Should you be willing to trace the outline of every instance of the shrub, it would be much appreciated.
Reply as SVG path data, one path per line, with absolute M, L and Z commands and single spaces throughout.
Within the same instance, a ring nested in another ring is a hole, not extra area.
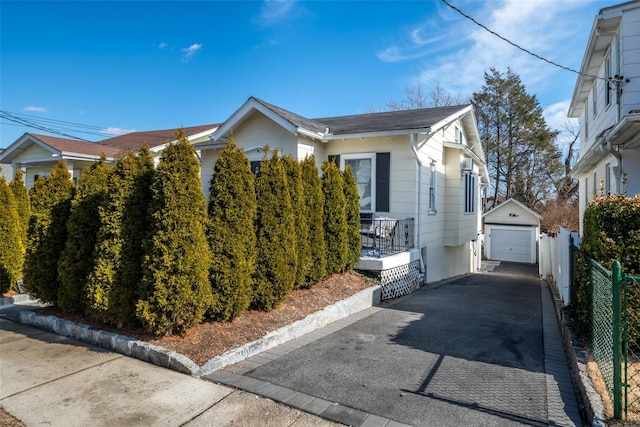
M 58 292 L 58 305 L 66 312 L 85 312 L 87 302 L 86 293 L 87 278 L 94 268 L 94 253 L 97 233 L 100 226 L 99 210 L 106 200 L 107 192 L 107 176 L 106 159 L 103 154 L 99 161 L 91 165 L 79 178 L 77 192 L 71 204 L 70 215 L 66 223 L 67 231 L 67 239 L 65 247 L 61 254 L 58 269 L 60 284 Z
M 326 248 L 327 272 L 331 274 L 342 271 L 346 268 L 347 264 L 348 243 L 346 207 L 346 201 L 344 193 L 344 186 L 341 173 L 336 164 L 332 162 L 325 161 L 322 166 L 323 176 L 322 181 L 322 185 L 324 197 L 324 225 Z
M 142 287 L 136 313 L 138 318 L 148 332 L 158 335 L 176 333 L 183 336 L 187 329 L 202 321 L 212 302 L 212 294 L 208 274 L 211 264 L 211 256 L 207 242 L 205 228 L 207 209 L 199 178 L 199 164 L 193 148 L 187 141 L 182 131 L 177 131 L 178 142 L 164 149 L 152 185 L 152 197 L 148 219 L 150 223 L 150 232 L 145 244 L 145 255 L 143 265 Z
M 6 181 L 5 177 L 0 174 L 0 293 L 5 292 L 15 287 L 16 281 L 21 277 L 22 271 L 22 264 L 24 253 L 24 248 L 21 237 L 21 224 L 18 214 L 17 206 L 14 195 Z
M 94 316 L 118 325 L 135 323 L 137 320 L 135 316 L 136 304 L 139 298 L 140 281 L 142 277 L 143 243 L 149 231 L 148 213 L 151 196 L 151 185 L 155 171 L 152 157 L 146 144 L 138 154 L 130 153 L 116 162 L 108 177 L 108 196 L 104 206 L 99 209 L 100 225 L 96 241 L 94 269 L 89 276 L 87 286 L 88 309 Z
M 324 279 L 327 274 L 327 265 L 326 250 L 324 230 L 324 197 L 322 189 L 322 183 L 317 166 L 315 157 L 312 155 L 307 157 L 301 162 L 303 189 L 305 205 L 306 222 L 308 229 L 308 243 L 310 254 L 310 267 L 307 272 L 304 282 L 305 286 L 310 286 Z
M 362 253 L 362 242 L 360 234 L 360 201 L 357 184 L 351 168 L 348 164 L 342 174 L 344 184 L 345 206 L 345 211 L 347 223 L 347 253 L 346 268 L 351 269 L 356 266 Z
M 31 214 L 31 209 L 28 192 L 24 184 L 23 173 L 19 170 L 17 170 L 13 180 L 9 185 L 17 205 L 17 211 L 20 223 L 20 235 L 25 251 L 28 241 L 28 233 L 29 221 Z
M 256 238 L 255 229 L 256 209 L 255 178 L 248 160 L 242 149 L 236 146 L 231 136 L 226 147 L 222 152 L 216 162 L 213 175 L 210 181 L 210 198 L 208 208 L 209 225 L 207 235 L 212 254 L 212 262 L 209 277 L 213 292 L 212 317 L 228 320 L 238 316 L 249 307 L 253 294 L 253 277 L 256 267 Z
M 262 161 L 260 171 L 256 179 L 256 194 L 258 202 L 256 221 L 256 226 L 258 262 L 254 280 L 254 296 L 253 303 L 256 308 L 269 311 L 273 309 L 293 290 L 296 276 L 295 223 L 293 211 L 283 163 L 275 150 L 272 157 L 268 159 L 269 151 L 268 145 L 265 149 L 265 156 Z
M 304 188 L 302 178 L 302 171 L 300 163 L 296 161 L 293 157 L 287 155 L 282 157 L 282 161 L 284 166 L 294 214 L 296 242 L 295 242 L 297 258 L 295 287 L 299 288 L 304 285 L 308 272 L 311 266 L 311 257 L 310 248 L 308 240 L 309 231 L 307 225 L 305 197 Z
M 66 221 L 69 215 L 71 202 L 75 194 L 75 186 L 64 161 L 59 161 L 53 168 L 49 177 L 45 178 L 38 178 L 29 193 L 32 211 L 29 227 L 29 239 L 25 258 L 24 273 L 24 285 L 28 292 L 34 297 L 45 303 L 57 304 L 57 297 L 60 284 L 57 272 L 57 268 L 62 250 L 65 246 L 67 237 Z

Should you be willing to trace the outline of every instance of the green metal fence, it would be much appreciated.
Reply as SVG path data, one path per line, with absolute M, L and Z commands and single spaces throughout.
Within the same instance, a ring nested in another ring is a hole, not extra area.
M 614 418 L 621 419 L 623 415 L 628 419 L 630 411 L 637 418 L 640 414 L 640 277 L 623 274 L 619 261 L 612 262 L 611 271 L 585 255 L 590 287 L 589 346 L 603 379 L 614 408 Z M 571 255 L 572 289 L 576 288 L 577 249 L 572 244 Z

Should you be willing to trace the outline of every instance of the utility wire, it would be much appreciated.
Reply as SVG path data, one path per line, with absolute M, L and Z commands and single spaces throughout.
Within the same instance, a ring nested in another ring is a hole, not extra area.
M 619 82 L 622 80 L 616 77 L 605 78 L 584 73 L 557 63 L 530 51 L 524 48 L 504 37 L 487 27 L 448 2 L 447 0 L 442 0 L 445 4 L 457 12 L 461 15 L 495 36 L 526 53 L 552 65 L 573 73 L 583 76 L 606 81 L 612 81 Z
M 23 125 L 44 131 L 63 136 L 72 139 L 87 142 L 93 142 L 86 139 L 74 136 L 50 127 L 48 127 L 34 123 L 28 120 L 20 118 L 5 111 L 0 110 L 0 118 Z

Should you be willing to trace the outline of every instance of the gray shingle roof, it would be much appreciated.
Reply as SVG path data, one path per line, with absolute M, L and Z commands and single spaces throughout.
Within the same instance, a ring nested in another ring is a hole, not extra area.
M 466 105 L 453 106 L 408 110 L 385 112 L 315 119 L 314 121 L 322 123 L 330 128 L 330 133 L 336 135 L 347 134 L 370 133 L 410 129 L 425 129 L 468 106 Z
M 254 100 L 260 103 L 297 127 L 323 134 L 328 127 L 331 134 L 340 135 L 421 129 L 426 129 L 469 105 L 463 105 L 384 112 L 310 119 L 301 116 L 266 102 L 258 98 L 253 97 Z

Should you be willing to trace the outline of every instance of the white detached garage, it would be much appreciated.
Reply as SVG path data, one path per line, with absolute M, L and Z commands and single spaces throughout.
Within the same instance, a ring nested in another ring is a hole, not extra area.
M 510 199 L 483 215 L 485 239 L 484 256 L 490 260 L 515 262 L 537 264 L 537 247 L 539 240 L 541 215 L 514 199 Z

